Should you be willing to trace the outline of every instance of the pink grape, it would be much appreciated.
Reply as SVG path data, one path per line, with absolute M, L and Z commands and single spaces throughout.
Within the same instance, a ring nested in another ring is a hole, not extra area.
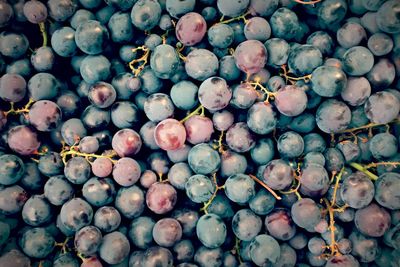
M 308 100 L 306 93 L 300 88 L 296 86 L 292 85 L 288 85 L 277 91 L 275 98 L 275 103 L 277 108 L 279 112 L 287 116 L 295 116 L 299 115 L 306 109 Z
M 88 259 L 85 259 L 82 263 L 80 267 L 103 267 L 103 266 L 100 260 L 95 257 L 92 257 Z
M 156 144 L 162 149 L 167 151 L 171 150 L 175 150 L 179 149 L 183 147 L 186 139 L 186 131 L 184 126 L 178 121 L 174 119 L 166 119 L 158 123 L 154 131 L 154 136 Z
M 112 142 L 112 147 L 117 154 L 121 157 L 123 157 L 137 154 L 140 150 L 142 145 L 141 137 L 140 136 L 136 131 L 129 129 L 122 129 L 117 132 L 113 137 Z
M 173 209 L 177 201 L 177 193 L 175 189 L 170 184 L 166 183 L 159 183 L 159 182 L 151 185 L 146 194 L 146 204 L 150 210 L 157 214 L 165 214 Z
M 214 131 L 212 121 L 208 117 L 197 115 L 195 115 L 191 117 L 184 123 L 187 135 L 187 141 L 192 144 L 197 144 L 202 143 L 209 142 Z
M 20 125 L 10 129 L 8 135 L 8 144 L 11 149 L 16 152 L 22 155 L 31 155 L 36 152 L 40 145 L 37 134 L 31 127 Z
M 59 106 L 55 103 L 51 101 L 47 100 L 41 100 L 34 103 L 31 107 L 29 111 L 29 120 L 31 124 L 39 131 L 50 131 L 57 128 L 61 121 L 61 110 Z
M 234 57 L 238 68 L 247 74 L 253 74 L 259 72 L 265 65 L 267 61 L 267 51 L 263 43 L 257 40 L 248 40 L 239 44 L 236 49 L 234 53 Z
M 140 165 L 138 164 L 136 160 L 135 160 L 131 158 L 125 157 L 120 159 L 119 159 L 114 166 L 113 172 L 112 172 L 114 180 L 120 185 L 126 187 L 130 186 L 134 184 L 139 180 L 141 173 Z
M 113 169 L 113 166 L 111 160 L 107 158 L 96 158 L 92 164 L 92 171 L 95 176 L 102 178 L 106 177 L 110 175 Z
M 188 46 L 192 46 L 200 42 L 204 37 L 207 30 L 207 25 L 205 19 L 199 14 L 194 12 L 190 12 L 181 17 L 176 25 L 176 37 L 183 45 Z
M 153 171 L 149 170 L 145 170 L 142 174 L 140 178 L 140 183 L 143 187 L 147 189 L 150 188 L 151 185 L 157 182 L 157 176 Z

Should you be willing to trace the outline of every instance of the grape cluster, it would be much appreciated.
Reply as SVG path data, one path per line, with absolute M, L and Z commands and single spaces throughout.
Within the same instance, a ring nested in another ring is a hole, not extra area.
M 37 0 L 0 0 L 0 267 L 103 267 L 245 267 L 256 266 L 291 267 L 298 266 L 355 267 L 359 266 L 400 267 L 400 2 L 396 0 Z

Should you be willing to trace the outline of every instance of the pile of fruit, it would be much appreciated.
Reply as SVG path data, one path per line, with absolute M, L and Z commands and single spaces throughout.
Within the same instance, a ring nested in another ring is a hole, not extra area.
M 355 267 L 359 266 L 400 267 L 400 0 L 27 0 L 0 0 L 0 267 L 99 267 L 103 266 L 134 267 L 239 267 L 260 266 L 285 267 L 298 266 Z

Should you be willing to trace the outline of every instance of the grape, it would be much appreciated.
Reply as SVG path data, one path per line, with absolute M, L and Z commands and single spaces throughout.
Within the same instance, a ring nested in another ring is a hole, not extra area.
M 77 48 L 77 46 L 75 40 L 75 30 L 69 27 L 63 27 L 63 28 L 56 30 L 53 34 L 51 38 L 51 44 L 54 51 L 57 55 L 64 57 L 70 57 L 76 54 Z
M 392 210 L 400 208 L 399 202 L 397 201 L 400 183 L 400 175 L 396 173 L 392 172 L 388 172 L 381 175 L 375 184 L 375 199 L 380 205 L 384 207 Z
M 142 216 L 134 219 L 131 221 L 129 229 L 128 236 L 132 242 L 135 246 L 141 249 L 145 249 L 150 247 L 150 246 L 153 242 L 153 237 L 152 233 L 154 225 L 155 225 L 155 221 L 149 217 Z
M 114 102 L 116 98 L 116 92 L 113 86 L 110 84 L 103 82 L 98 82 L 90 86 L 90 88 L 88 94 L 89 101 L 94 105 L 99 108 L 106 108 L 111 106 Z
M 303 90 L 295 86 L 285 86 L 277 91 L 275 98 L 275 103 L 277 108 L 279 112 L 287 116 L 295 116 L 299 115 L 306 109 L 307 103 L 307 96 Z
M 47 257 L 51 253 L 54 248 L 54 243 L 55 241 L 52 235 L 44 228 L 31 228 L 24 232 L 19 240 L 19 244 L 22 249 L 24 253 L 30 257 L 42 259 Z
M 366 116 L 373 122 L 383 124 L 387 123 L 395 119 L 399 112 L 400 108 L 400 101 L 390 92 L 383 91 L 372 94 L 365 103 L 364 108 Z
M 242 155 L 238 153 L 233 152 L 229 150 L 227 150 L 222 154 L 221 161 L 221 166 L 220 168 L 221 176 L 226 177 L 239 173 L 245 173 L 246 170 L 248 165 L 247 162 L 246 158 Z
M 242 209 L 237 212 L 234 216 L 232 220 L 232 229 L 237 238 L 244 241 L 251 241 L 260 232 L 262 225 L 261 218 L 258 216 L 252 211 L 248 209 Z
M 216 74 L 219 66 L 218 59 L 215 54 L 214 54 L 208 50 L 204 49 L 197 49 L 192 51 L 187 55 L 185 63 L 185 70 L 187 75 L 197 80 L 203 81 L 212 76 Z
M 61 110 L 58 105 L 51 101 L 41 100 L 34 103 L 29 110 L 29 121 L 37 130 L 42 131 L 50 131 L 58 127 L 60 123 L 61 119 Z
M 266 103 L 258 102 L 252 105 L 248 111 L 247 118 L 247 126 L 254 132 L 258 134 L 267 134 L 271 132 L 275 129 L 277 121 L 276 120 L 276 114 L 271 105 Z
M 37 133 L 31 128 L 27 126 L 21 125 L 20 126 L 16 126 L 10 129 L 8 133 L 8 137 L 7 141 L 10 148 L 14 151 L 22 155 L 31 155 L 35 153 L 40 146 L 40 142 L 38 139 Z
M 184 145 L 187 135 L 185 128 L 180 122 L 174 119 L 166 119 L 158 123 L 154 130 L 154 139 L 156 144 L 161 148 L 168 151 L 173 150 L 181 149 Z
M 398 11 L 398 4 L 395 0 L 391 0 L 382 4 L 379 8 L 376 17 L 376 21 L 379 29 L 387 33 L 398 33 L 399 31 L 400 21 L 397 17 Z
M 264 171 L 263 172 L 263 182 L 270 187 L 275 190 L 283 190 L 285 189 L 291 185 L 293 180 L 293 172 L 292 168 L 283 160 L 281 159 L 274 159 L 267 164 Z
M 146 100 L 144 104 L 144 111 L 146 115 L 151 121 L 158 122 L 166 119 L 172 116 L 174 112 L 174 106 L 169 96 L 165 94 L 161 93 L 156 93 L 151 95 L 146 99 Z
M 378 159 L 387 158 L 394 156 L 397 152 L 397 148 L 398 144 L 396 137 L 389 133 L 379 133 L 372 137 L 369 143 L 369 149 L 374 157 Z
M 150 0 L 139 0 L 133 5 L 130 16 L 131 16 L 132 24 L 136 27 L 141 30 L 150 30 L 156 26 L 161 16 L 161 7 L 158 1 Z
M 255 139 L 254 137 L 245 123 L 241 122 L 240 123 L 236 123 L 231 126 L 228 130 L 226 136 L 226 141 L 228 145 L 233 151 L 241 153 L 246 152 L 252 149 L 255 145 Z
M 140 151 L 142 144 L 142 142 L 139 134 L 133 130 L 129 129 L 122 129 L 117 132 L 113 137 L 112 142 L 112 146 L 113 148 L 117 153 L 120 157 L 128 156 L 136 154 Z
M 152 211 L 157 214 L 165 214 L 173 209 L 177 201 L 177 193 L 175 189 L 170 185 L 166 183 L 155 183 L 151 185 L 146 194 L 146 203 L 148 208 Z
M 168 218 L 164 218 L 160 220 L 154 225 L 154 226 L 152 231 L 154 240 L 158 245 L 165 247 L 172 247 L 176 242 L 180 240 L 182 236 L 182 229 L 179 223 L 176 219 Z
M 197 115 L 195 115 L 191 117 L 184 123 L 187 135 L 186 138 L 188 142 L 195 145 L 195 144 L 204 143 L 210 141 L 212 133 L 214 132 L 212 120 L 208 118 L 203 116 Z
M 217 248 L 224 243 L 227 234 L 226 225 L 218 215 L 212 214 L 207 214 L 200 217 L 197 223 L 196 228 L 196 234 L 200 241 L 205 247 L 213 249 L 213 248 Z
M 198 86 L 193 83 L 189 81 L 183 80 L 173 85 L 170 92 L 171 99 L 175 106 L 181 109 L 185 110 L 189 110 L 195 107 L 198 102 L 197 96 Z
M 4 74 L 0 79 L 0 98 L 1 98 L 6 101 L 13 102 L 17 102 L 21 101 L 24 97 L 26 93 L 26 82 L 24 78 L 20 75 L 16 74 Z
M 311 81 L 311 86 L 314 91 L 319 95 L 325 97 L 330 97 L 335 96 L 341 93 L 346 87 L 347 82 L 347 78 L 344 72 L 338 68 L 329 66 L 321 66 L 313 71 Z
M 116 43 L 125 43 L 131 41 L 133 33 L 133 30 L 131 26 L 131 18 L 129 14 L 127 13 L 118 12 L 111 16 L 111 17 L 108 23 L 108 27 L 110 32 L 111 38 L 112 41 Z
M 304 142 L 301 136 L 295 132 L 291 131 L 288 131 L 280 136 L 277 143 L 277 147 L 280 154 L 283 158 L 294 158 L 299 156 L 303 153 L 304 147 Z
M 344 101 L 353 106 L 358 106 L 364 104 L 368 97 L 370 96 L 371 92 L 371 86 L 368 80 L 364 77 L 351 77 L 348 79 L 347 86 L 342 90 L 341 95 Z
M 92 166 L 91 164 L 93 174 L 99 177 L 103 177 L 102 178 L 109 176 L 112 173 L 113 167 L 111 160 L 107 158 L 96 158 L 92 164 Z
M 74 191 L 71 184 L 66 180 L 64 176 L 60 175 L 56 176 L 54 176 L 49 178 L 45 184 L 44 187 L 44 194 L 48 201 L 52 204 L 56 206 L 60 206 L 64 204 L 66 202 L 73 197 Z
M 141 262 L 143 266 L 156 267 L 172 267 L 173 265 L 173 256 L 169 249 L 157 246 L 153 246 L 145 250 L 143 257 Z
M 356 211 L 355 216 L 355 224 L 358 230 L 362 233 L 366 235 L 374 237 L 378 237 L 382 236 L 388 230 L 390 226 L 391 220 L 390 214 L 383 208 L 374 203 L 373 203 L 368 206 L 363 208 Z
M 276 263 L 280 256 L 280 247 L 278 242 L 272 237 L 269 235 L 264 234 L 256 236 L 250 245 L 250 256 L 252 261 L 258 266 L 262 266 L 268 264 L 272 264 Z
M 285 241 L 293 238 L 296 233 L 296 228 L 292 220 L 288 211 L 284 209 L 277 209 L 267 215 L 265 219 L 265 225 L 268 232 L 271 236 L 279 240 Z
M 268 21 L 261 17 L 254 17 L 250 19 L 249 19 L 244 28 L 244 33 L 247 39 L 250 40 L 258 40 L 262 42 L 264 42 L 270 38 L 271 34 L 271 28 L 268 22 Z
M 263 189 L 260 189 L 256 194 L 249 202 L 249 206 L 252 211 L 258 215 L 265 215 L 271 212 L 273 209 L 275 205 L 276 201 L 275 199 L 270 193 Z
M 243 42 L 236 47 L 234 54 L 235 61 L 238 68 L 247 74 L 253 74 L 258 72 L 265 66 L 267 59 L 267 51 L 264 45 L 260 41 L 256 40 L 249 40 L 244 42 Z
M 3 2 L 0 7 L 1 13 L 0 27 L 3 27 L 7 25 L 13 17 L 14 16 L 14 12 L 12 6 L 6 2 Z
M 187 144 L 185 144 L 182 148 L 175 150 L 173 150 L 167 151 L 168 158 L 174 163 L 179 162 L 187 161 L 189 152 L 191 148 L 191 146 Z
M 70 253 L 67 253 L 56 257 L 55 258 L 53 262 L 53 266 L 55 267 L 70 266 L 79 266 L 78 259 Z
M 194 0 L 185 0 L 181 1 L 175 0 L 167 0 L 166 3 L 166 9 L 169 14 L 173 17 L 177 18 L 185 14 L 194 10 L 196 1 Z
M 228 198 L 232 201 L 236 203 L 243 204 L 247 203 L 255 194 L 255 182 L 248 175 L 242 174 L 234 174 L 227 179 L 225 183 L 225 193 Z
M 179 241 L 174 245 L 173 250 L 175 257 L 173 258 L 175 258 L 177 262 L 191 261 L 193 259 L 195 251 L 194 247 L 191 241 L 187 239 Z
M 351 119 L 351 113 L 349 107 L 341 101 L 331 99 L 323 101 L 319 107 L 316 114 L 316 121 L 317 125 L 323 132 L 330 133 L 335 133 L 346 129 Z
M 360 262 L 372 262 L 376 257 L 378 253 L 378 245 L 377 240 L 373 238 L 367 237 L 358 232 L 354 231 L 350 234 L 349 239 L 353 245 L 352 254 L 358 258 Z
M 5 56 L 8 57 L 15 59 L 19 58 L 25 54 L 28 48 L 29 44 L 29 42 L 27 38 L 24 34 L 5 31 L 2 31 L 0 34 L 1 43 L 0 44 L 0 53 Z
M 322 196 L 328 191 L 329 187 L 329 177 L 327 172 L 323 166 L 314 164 L 309 164 L 302 170 L 302 174 L 300 180 L 301 185 L 300 192 L 308 196 L 313 197 L 317 197 Z
M 21 158 L 15 155 L 11 154 L 5 154 L 0 156 L 0 184 L 3 185 L 11 185 L 17 183 L 23 176 L 25 172 L 25 165 Z
M 367 38 L 366 37 L 366 33 L 364 29 L 359 23 L 351 22 L 346 22 L 337 32 L 337 40 L 340 46 L 341 46 L 345 48 L 350 48 L 359 45 L 362 40 Z
M 54 19 L 56 21 L 61 21 L 59 22 L 65 21 L 73 14 L 74 14 L 77 7 L 77 3 L 75 1 L 67 0 L 69 1 L 53 0 L 49 0 L 47 4 L 48 9 L 50 17 Z
M 157 46 L 156 46 L 150 58 L 150 66 L 154 72 L 157 77 L 163 79 L 167 79 L 171 77 L 178 70 L 179 64 L 179 58 L 177 53 L 173 47 L 167 44 L 162 44 Z
M 127 218 L 130 219 L 137 217 L 141 215 L 144 209 L 145 203 L 145 197 L 143 192 L 140 188 L 135 185 L 132 186 L 121 188 L 118 191 L 115 200 L 115 206 L 122 215 Z
M 205 35 L 207 30 L 207 26 L 206 22 L 203 17 L 199 13 L 194 12 L 187 13 L 179 19 L 176 25 L 175 32 L 177 38 L 183 45 L 188 46 L 192 46 L 198 43 L 202 40 Z
M 228 86 L 225 80 L 219 77 L 210 77 L 201 83 L 198 93 L 199 100 L 202 105 L 207 109 L 211 111 L 216 111 L 220 110 L 224 108 L 228 105 L 232 95 L 231 89 Z
M 331 172 L 334 171 L 339 172 L 344 166 L 345 160 L 343 155 L 340 151 L 339 149 L 333 148 L 327 148 L 324 153 L 325 161 L 325 168 L 328 169 L 326 170 Z
M 105 56 L 101 55 L 89 55 L 84 58 L 80 66 L 80 73 L 84 81 L 90 84 L 92 84 L 102 80 L 108 80 L 108 79 L 111 75 L 111 69 L 110 71 L 111 64 L 110 62 Z
M 99 248 L 99 257 L 109 264 L 117 264 L 121 262 L 129 255 L 130 249 L 130 245 L 128 239 L 121 232 L 115 231 L 104 236 L 101 244 Z
M 237 68 L 234 57 L 230 55 L 225 55 L 220 59 L 219 64 L 219 73 L 218 73 L 220 77 L 228 81 L 236 80 L 240 75 L 240 70 Z
M 257 91 L 248 83 L 242 83 L 238 85 L 233 87 L 232 94 L 232 98 L 230 102 L 234 107 L 242 109 L 246 109 L 252 106 L 257 99 L 258 97 Z M 259 104 L 258 105 L 261 107 Z
M 290 69 L 297 75 L 301 76 L 302 75 L 307 75 L 313 72 L 314 68 L 315 69 L 323 63 L 322 59 L 322 55 L 320 51 L 316 48 L 310 45 L 302 45 L 291 50 L 289 54 L 288 65 Z
M 221 248 L 208 248 L 204 246 L 200 246 L 197 250 L 194 256 L 194 260 L 198 265 L 200 267 L 204 267 L 208 266 L 213 267 L 221 266 L 222 262 L 223 252 Z M 192 267 L 192 265 L 188 266 Z
M 81 229 L 81 228 L 90 224 L 92 220 L 93 216 L 93 211 L 91 206 L 87 202 L 80 198 L 73 198 L 67 202 L 61 207 L 60 216 L 61 221 L 66 227 L 68 229 L 72 231 L 77 231 Z
M 232 27 L 227 24 L 217 23 L 209 28 L 207 32 L 207 35 L 209 43 L 214 47 L 223 49 L 228 47 L 233 43 L 234 39 L 234 32 L 232 28 Z
M 205 175 L 213 173 L 220 168 L 221 160 L 218 152 L 213 149 L 210 145 L 202 143 L 197 145 L 190 149 L 188 156 L 188 163 L 192 170 L 196 173 Z
M 304 198 L 299 200 L 292 206 L 291 211 L 293 221 L 300 227 L 308 229 L 313 227 L 317 225 L 321 218 L 321 213 L 318 206 L 316 204 L 312 199 L 308 198 Z
M 378 61 L 367 75 L 367 77 L 372 85 L 376 87 L 377 88 L 386 88 L 391 84 L 392 84 L 395 78 L 396 72 L 395 65 L 390 61 L 386 59 L 379 59 Z
M 77 232 L 76 232 L 74 240 L 74 244 L 78 252 L 88 256 L 92 255 L 96 253 L 99 247 L 102 240 L 102 235 L 99 229 L 93 226 L 86 226 L 81 229 Z
M 105 206 L 101 207 L 95 212 L 93 221 L 95 226 L 101 230 L 102 231 L 108 233 L 113 231 L 117 229 L 119 226 L 121 222 L 121 216 L 117 209 L 113 207 L 109 206 Z
M 170 169 L 168 173 L 168 181 L 176 188 L 181 190 L 185 189 L 185 185 L 186 183 L 192 175 L 192 172 L 188 164 L 184 162 L 181 162 L 174 164 Z
M 110 204 L 114 200 L 116 192 L 114 182 L 109 178 L 102 179 L 94 177 L 85 182 L 82 188 L 82 194 L 87 201 L 92 205 L 97 207 Z
M 352 266 L 356 267 L 360 266 L 358 261 L 351 255 L 340 255 L 338 256 L 334 256 L 327 261 L 326 266 L 327 267 L 348 267 Z
M 22 210 L 22 217 L 25 223 L 26 223 L 32 226 L 39 226 L 44 224 L 48 222 L 52 219 L 52 213 L 51 206 L 43 196 L 33 195 L 35 196 L 30 197 L 25 203 Z
M 132 185 L 136 183 L 139 179 L 141 174 L 141 169 L 139 165 L 134 159 L 126 157 L 120 159 L 115 163 L 112 174 L 114 179 L 119 185 L 127 187 Z
M 346 51 L 343 57 L 343 69 L 346 73 L 350 75 L 357 76 L 364 75 L 372 69 L 374 63 L 374 59 L 372 53 L 367 48 L 360 46 L 354 46 Z
M 241 15 L 246 10 L 248 6 L 250 1 L 249 0 L 241 1 L 237 0 L 233 1 L 223 0 L 217 0 L 217 6 L 220 12 L 225 16 L 231 17 L 235 17 Z
M 23 254 L 20 250 L 14 249 L 4 253 L 0 258 L 0 264 L 5 266 L 14 267 L 27 267 L 31 266 L 31 263 L 29 258 Z

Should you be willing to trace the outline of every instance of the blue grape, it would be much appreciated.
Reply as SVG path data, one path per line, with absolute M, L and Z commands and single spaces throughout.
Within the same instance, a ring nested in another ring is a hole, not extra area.
M 274 238 L 269 235 L 261 234 L 256 237 L 252 242 L 251 240 L 250 249 L 250 256 L 252 261 L 258 266 L 262 266 L 268 264 L 273 264 L 277 262 L 280 256 L 280 247 L 278 242 Z
M 314 164 L 309 164 L 302 170 L 302 174 L 300 180 L 301 185 L 300 192 L 308 196 L 313 197 L 317 197 L 322 196 L 328 191 L 329 187 L 329 177 L 327 172 L 323 166 Z
M 372 262 L 376 257 L 378 253 L 378 243 L 376 239 L 362 235 L 362 234 L 356 231 L 354 231 L 350 234 L 349 239 L 352 243 L 353 244 L 352 255 L 358 258 L 360 262 Z
M 141 249 L 146 249 L 150 247 L 153 242 L 153 235 L 152 233 L 155 222 L 152 218 L 143 216 L 131 220 L 133 221 L 130 224 L 128 235 L 129 238 L 133 244 L 137 247 Z
M 309 74 L 313 72 L 313 70 L 322 65 L 323 61 L 322 60 L 322 56 L 321 51 L 311 45 L 302 45 L 291 50 L 289 54 L 288 65 L 290 69 L 295 74 L 300 76 Z
M 61 221 L 65 226 L 69 230 L 73 231 L 77 231 L 81 229 L 81 228 L 90 224 L 92 220 L 93 216 L 93 211 L 91 206 L 87 202 L 80 198 L 73 198 L 67 202 L 61 207 L 60 216 Z
M 186 184 L 189 179 L 192 175 L 192 172 L 188 164 L 184 162 L 181 162 L 174 164 L 170 169 L 168 173 L 168 179 L 171 184 L 172 185 L 176 188 L 181 190 L 185 189 Z
M 376 88 L 386 88 L 392 84 L 395 78 L 396 72 L 395 66 L 390 60 L 386 59 L 383 58 L 378 60 L 371 70 L 367 75 L 367 77 L 371 84 Z
M 241 83 L 241 84 L 234 86 L 232 92 L 232 98 L 230 102 L 234 107 L 242 109 L 246 109 L 252 106 L 257 99 L 258 97 L 257 91 L 248 83 Z M 259 108 L 263 108 L 262 107 L 261 105 L 256 103 Z M 269 105 L 264 105 L 267 106 Z M 255 109 L 257 108 L 252 108 Z
M 258 216 L 252 211 L 248 209 L 242 209 L 237 212 L 234 216 L 232 220 L 232 229 L 237 238 L 244 241 L 250 241 L 255 237 L 256 237 L 261 230 L 262 224 L 261 218 Z
M 93 224 L 102 231 L 108 233 L 114 231 L 120 226 L 121 220 L 121 216 L 117 209 L 113 207 L 109 206 L 102 206 L 96 211 L 94 215 Z
M 69 1 L 55 0 L 49 0 L 47 4 L 49 15 L 52 18 L 56 21 L 62 22 L 67 20 L 68 18 L 74 14 L 78 6 L 76 1 L 68 0 Z
M 81 253 L 86 256 L 89 256 L 94 254 L 97 252 L 100 245 L 102 241 L 102 236 L 101 232 L 97 227 L 93 226 L 86 226 L 77 231 L 74 238 L 74 243 L 75 247 L 79 253 Z
M 249 19 L 246 24 L 244 28 L 244 33 L 247 39 L 250 40 L 258 40 L 262 42 L 266 41 L 270 38 L 271 34 L 271 28 L 267 20 L 261 17 L 254 17 L 250 19 Z
M 63 28 L 56 30 L 53 34 L 51 38 L 51 44 L 54 51 L 57 55 L 64 57 L 71 57 L 76 53 L 77 49 L 77 45 L 75 41 L 75 30 L 69 27 L 63 27 Z
M 221 162 L 220 156 L 219 156 L 218 152 L 213 149 L 210 145 L 206 144 L 199 144 L 190 149 L 188 156 L 188 163 L 192 170 L 196 173 L 205 175 L 210 174 L 214 172 L 219 169 Z
M 392 50 L 394 45 L 392 40 L 390 36 L 384 33 L 375 33 L 369 37 L 368 42 L 368 47 L 375 56 L 383 56 L 388 54 Z
M 194 260 L 198 265 L 195 266 L 204 267 L 208 266 L 213 267 L 221 266 L 222 262 L 222 260 L 223 252 L 221 248 L 208 248 L 204 246 L 200 246 L 197 250 L 194 256 Z
M 397 16 L 398 12 L 398 4 L 395 0 L 391 0 L 382 4 L 379 8 L 377 12 L 376 18 L 376 22 L 380 30 L 387 33 L 398 33 L 399 31 L 400 21 Z M 379 2 L 377 6 L 382 3 L 383 2 Z
M 383 124 L 388 123 L 394 119 L 395 119 L 399 112 L 400 108 L 400 101 L 391 93 L 386 91 L 383 91 L 372 94 L 365 103 L 364 107 L 365 113 L 370 121 L 376 123 Z
M 24 34 L 5 31 L 0 32 L 0 41 L 1 39 L 0 48 L 0 53 L 5 56 L 8 57 L 15 59 L 19 58 L 26 53 L 27 50 L 29 45 L 29 42 L 27 38 Z
M 47 257 L 53 250 L 55 241 L 53 236 L 44 228 L 31 228 L 24 232 L 19 240 L 19 244 L 22 249 L 24 253 L 30 257 L 42 259 Z
M 172 213 L 172 217 L 179 221 L 182 227 L 182 231 L 184 236 L 190 237 L 194 235 L 194 231 L 196 227 L 199 216 L 198 212 L 190 209 L 185 208 L 183 209 L 175 209 Z
M 133 6 L 131 12 L 131 16 L 132 24 L 136 27 L 141 30 L 150 30 L 155 27 L 158 23 L 160 19 L 161 15 L 161 7 L 158 1 L 150 0 L 138 0 Z
M 174 245 L 173 249 L 173 253 L 174 251 L 176 261 L 179 262 L 191 261 L 192 260 L 194 256 L 195 250 L 194 246 L 191 241 L 187 239 L 184 239 L 179 241 Z
M 216 111 L 220 110 L 224 108 L 228 105 L 232 95 L 231 89 L 228 86 L 225 80 L 219 77 L 210 77 L 201 83 L 198 93 L 199 100 L 202 105 L 207 109 L 211 111 Z
M 158 122 L 168 118 L 172 116 L 174 112 L 174 106 L 169 96 L 165 94 L 161 93 L 156 93 L 151 95 L 146 99 L 146 100 L 144 104 L 144 111 L 146 115 L 151 121 Z
M 327 133 L 335 133 L 346 129 L 351 119 L 351 112 L 348 106 L 344 103 L 340 101 L 333 99 L 328 99 L 323 102 L 318 108 L 316 115 L 316 119 L 317 125 L 321 130 Z
M 82 138 L 79 143 L 79 151 L 85 153 L 94 153 L 98 151 L 100 145 L 98 140 L 96 137 L 92 136 L 86 136 Z
M 396 173 L 392 172 L 388 172 L 381 175 L 375 184 L 375 200 L 382 206 L 389 209 L 393 210 L 399 208 L 399 202 L 395 200 L 398 198 L 400 182 L 400 175 Z
M 101 55 L 89 55 L 84 58 L 81 64 L 80 69 L 80 73 L 84 81 L 90 84 L 96 83 L 96 82 L 104 80 L 108 80 L 111 75 L 111 64 L 110 62 L 105 56 Z
M 255 183 L 248 175 L 244 174 L 234 174 L 227 179 L 225 183 L 225 193 L 226 195 L 231 201 L 242 204 L 248 203 L 251 198 L 255 195 Z
M 273 35 L 278 38 L 281 38 L 286 40 L 290 40 L 294 38 L 296 34 L 296 32 L 299 27 L 299 20 L 297 16 L 294 12 L 287 8 L 283 7 L 282 7 L 278 9 L 272 14 L 272 15 L 270 19 L 270 23 Z
M 52 204 L 56 206 L 60 206 L 64 204 L 66 202 L 73 197 L 74 191 L 74 190 L 71 184 L 66 180 L 64 176 L 60 175 L 56 176 L 54 176 L 49 178 L 45 184 L 44 187 L 44 194 L 48 201 Z
M 268 55 L 267 65 L 275 67 L 279 67 L 280 66 L 287 63 L 289 52 L 289 45 L 284 39 L 278 38 L 269 38 L 264 44 L 267 50 L 269 57 Z
M 141 215 L 144 209 L 145 205 L 145 197 L 143 192 L 138 186 L 134 185 L 126 188 L 123 187 L 118 190 L 115 200 L 115 206 L 124 217 L 131 219 L 137 217 Z
M 240 75 L 240 71 L 239 68 L 237 68 L 234 57 L 230 55 L 227 55 L 222 57 L 219 61 L 219 73 L 218 73 L 220 77 L 228 81 L 232 81 L 238 79 Z
M 15 155 L 11 154 L 5 154 L 0 156 L 0 184 L 5 185 L 9 185 L 17 183 L 22 177 L 24 175 L 25 171 L 25 165 L 21 158 Z
M 171 89 L 170 94 L 171 99 L 175 106 L 181 109 L 185 110 L 189 110 L 195 107 L 198 102 L 197 96 L 198 86 L 193 83 L 189 81 L 184 80 L 177 83 L 173 85 Z
M 224 243 L 227 233 L 226 225 L 225 224 L 220 217 L 214 214 L 207 214 L 200 217 L 197 223 L 196 228 L 196 234 L 200 241 L 205 247 L 213 249 L 213 248 L 217 248 Z
M 85 9 L 80 9 L 75 12 L 75 13 L 70 19 L 70 24 L 72 28 L 76 30 L 77 28 L 80 24 L 89 20 L 95 20 L 96 18 L 94 14 L 90 11 Z
M 371 152 L 374 158 L 379 159 L 392 157 L 392 156 L 396 155 L 397 151 L 398 142 L 395 136 L 389 133 L 380 133 L 375 135 L 370 139 L 369 144 L 369 149 Z
M 227 48 L 233 43 L 234 37 L 234 33 L 232 27 L 231 27 L 227 24 L 218 23 L 210 27 L 207 32 L 207 35 L 209 43 L 214 47 L 224 49 L 222 48 Z
M 157 246 L 153 246 L 145 250 L 142 260 L 142 265 L 152 267 L 158 267 L 156 266 L 164 267 L 168 267 L 173 265 L 173 256 L 169 249 Z
M 314 91 L 319 95 L 325 97 L 332 97 L 337 95 L 341 93 L 346 86 L 347 82 L 347 78 L 344 72 L 336 67 L 326 66 L 321 66 L 313 71 L 311 81 L 311 86 Z
M 5 2 L 4 1 L 1 5 L 1 14 L 0 27 L 2 27 L 7 26 L 13 17 L 14 16 L 14 12 L 12 7 L 9 3 Z M 44 6 L 43 3 L 42 5 Z
M 115 186 L 113 182 L 110 178 L 100 178 L 94 177 L 85 182 L 82 188 L 82 194 L 87 201 L 92 205 L 98 207 L 102 206 L 107 205 L 113 202 L 116 194 Z
M 267 134 L 271 132 L 275 129 L 277 121 L 275 112 L 270 104 L 262 103 L 263 102 L 258 102 L 252 105 L 248 111 L 247 118 L 247 126 L 254 132 L 258 134 Z
M 218 59 L 215 54 L 206 49 L 197 49 L 192 51 L 187 55 L 185 63 L 185 70 L 188 76 L 200 81 L 203 81 L 212 76 L 216 75 L 218 70 L 219 65 L 218 63 Z
M 118 12 L 111 16 L 108 22 L 108 27 L 110 32 L 111 38 L 112 41 L 116 43 L 126 43 L 130 41 L 131 41 L 133 34 L 133 30 L 131 26 L 131 18 L 129 14 L 124 12 Z
M 370 179 L 362 173 L 358 172 L 351 175 L 345 179 L 340 187 L 340 196 L 350 207 L 358 209 L 362 208 L 368 205 L 372 200 L 374 196 L 375 192 L 374 186 Z
M 121 262 L 129 255 L 130 249 L 130 245 L 128 239 L 121 232 L 115 231 L 104 236 L 99 248 L 99 257 L 109 264 L 117 264 Z
M 231 17 L 235 17 L 241 15 L 246 10 L 248 6 L 250 1 L 248 0 L 243 1 L 237 0 L 233 1 L 225 0 L 217 0 L 217 6 L 220 12 L 225 16 Z
M 32 226 L 39 226 L 44 224 L 48 222 L 52 219 L 52 211 L 51 206 L 43 196 L 34 195 L 26 201 L 22 210 L 22 217 L 25 223 L 26 223 Z
M 91 55 L 95 55 L 101 53 L 105 48 L 109 39 L 109 34 L 106 28 L 99 22 L 95 20 L 89 20 L 82 23 L 77 27 L 75 34 L 75 38 L 76 46 L 85 53 Z
M 304 143 L 303 139 L 300 135 L 295 132 L 291 131 L 288 131 L 281 135 L 278 140 L 277 145 L 278 150 L 281 156 L 285 158 L 294 158 L 299 156 L 303 153 L 304 147 Z
M 161 44 L 156 47 L 152 53 L 150 59 L 150 66 L 154 72 L 157 77 L 163 79 L 167 79 L 171 77 L 177 70 L 179 66 L 179 57 L 177 53 L 174 48 L 170 45 L 166 44 Z

